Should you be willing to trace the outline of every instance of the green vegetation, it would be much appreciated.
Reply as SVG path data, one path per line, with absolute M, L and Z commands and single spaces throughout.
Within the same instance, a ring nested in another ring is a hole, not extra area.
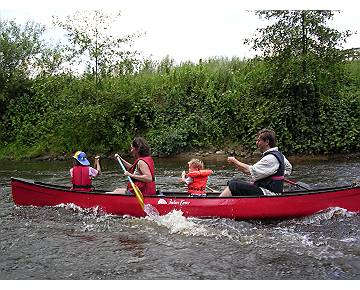
M 332 16 L 331 12 L 322 13 L 311 11 L 298 11 L 299 15 L 267 12 L 266 17 L 279 19 L 288 26 L 265 31 L 255 39 L 255 46 L 264 52 L 263 56 L 248 60 L 220 58 L 176 65 L 168 58 L 157 64 L 150 60 L 140 63 L 131 58 L 101 58 L 102 53 L 97 46 L 88 45 L 93 62 L 83 74 L 77 75 L 68 71 L 55 71 L 67 58 L 59 47 L 51 48 L 41 41 L 41 27 L 33 26 L 20 27 L 13 22 L 0 22 L 0 158 L 30 158 L 45 155 L 57 156 L 67 154 L 75 150 L 83 150 L 90 153 L 128 152 L 130 141 L 139 134 L 149 140 L 155 154 L 170 155 L 191 150 L 232 148 L 250 152 L 254 150 L 254 135 L 262 127 L 271 127 L 277 132 L 279 145 L 284 152 L 295 154 L 305 154 L 359 152 L 360 104 L 360 62 L 335 47 L 344 36 L 322 26 L 326 19 Z M 280 45 L 281 38 L 272 33 L 280 30 L 289 35 L 298 36 L 291 40 L 283 40 L 290 45 Z M 35 59 L 40 73 L 33 74 Z M 303 27 L 323 27 L 319 30 L 311 29 L 305 31 Z M 76 51 L 78 60 L 82 48 Z M 304 25 L 310 20 L 312 26 Z M 275 43 L 280 44 L 269 49 Z M 26 43 L 23 47 L 18 43 Z

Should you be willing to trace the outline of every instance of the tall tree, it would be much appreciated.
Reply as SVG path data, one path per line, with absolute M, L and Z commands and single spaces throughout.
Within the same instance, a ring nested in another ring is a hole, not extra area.
M 17 111 L 11 109 L 12 105 L 20 103 L 25 100 L 25 104 L 32 104 L 32 94 L 31 89 L 33 82 L 33 78 L 40 73 L 48 72 L 52 72 L 56 67 L 51 59 L 54 55 L 53 51 L 45 42 L 43 38 L 45 27 L 41 24 L 29 21 L 22 25 L 17 24 L 14 20 L 0 20 L 0 143 L 4 143 L 11 142 L 15 134 L 12 125 L 12 120 L 24 118 L 29 116 L 23 116 Z
M 346 59 L 342 46 L 351 32 L 349 31 L 341 32 L 330 27 L 327 22 L 333 18 L 336 11 L 322 10 L 308 10 L 304 11 L 298 10 L 275 11 L 255 11 L 256 15 L 270 21 L 270 25 L 257 29 L 257 33 L 253 39 L 247 39 L 245 43 L 252 43 L 255 50 L 260 52 L 259 59 L 265 63 L 267 70 L 259 94 L 277 100 L 280 106 L 284 107 L 284 118 L 289 118 L 284 122 L 289 126 L 288 130 L 304 137 L 313 128 L 307 128 L 306 124 L 315 123 L 318 116 L 322 98 L 338 98 L 342 83 L 346 77 L 343 63 Z
M 121 15 L 120 12 L 113 14 L 106 14 L 98 9 L 93 11 L 77 11 L 75 14 L 68 16 L 64 19 L 54 16 L 53 19 L 54 24 L 66 30 L 69 43 L 66 48 L 67 54 L 67 59 L 70 63 L 85 64 L 87 71 L 93 73 L 97 84 L 101 75 L 116 74 L 120 74 L 124 72 L 124 66 L 128 71 L 134 62 L 134 58 L 138 53 L 130 48 L 134 40 L 139 34 L 135 33 L 119 36 L 115 36 L 115 32 L 112 28 Z
M 0 121 L 4 121 L 6 110 L 10 102 L 15 100 L 20 96 L 27 93 L 29 89 L 28 83 L 29 81 L 29 76 L 36 74 L 37 70 L 37 65 L 43 57 L 42 54 L 44 47 L 43 42 L 41 38 L 45 30 L 45 27 L 35 22 L 28 22 L 23 25 L 18 25 L 15 21 L 11 20 L 9 21 L 0 19 Z
M 260 17 L 263 17 L 268 20 L 273 20 L 272 24 L 266 27 L 257 30 L 258 34 L 254 39 L 246 40 L 246 42 L 253 42 L 253 49 L 261 52 L 263 57 L 270 64 L 275 71 L 274 77 L 278 82 L 278 88 L 287 88 L 289 93 L 305 97 L 314 90 L 324 93 L 333 92 L 340 80 L 341 82 L 341 70 L 339 70 L 339 66 L 345 58 L 341 48 L 347 37 L 351 34 L 350 31 L 341 32 L 327 26 L 327 21 L 332 19 L 335 12 L 327 10 L 320 10 L 314 11 L 308 10 L 304 11 L 296 10 L 291 11 L 285 10 L 279 11 L 258 11 L 254 12 Z

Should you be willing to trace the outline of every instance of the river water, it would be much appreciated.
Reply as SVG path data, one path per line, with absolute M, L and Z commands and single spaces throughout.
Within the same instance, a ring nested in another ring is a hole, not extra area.
M 35 279 L 39 280 L 66 279 L 140 279 L 163 280 L 175 279 L 250 280 L 279 279 L 316 280 L 358 280 L 360 276 L 360 216 L 341 209 L 331 209 L 323 213 L 304 218 L 279 221 L 238 221 L 227 219 L 206 219 L 184 218 L 181 212 L 173 212 L 155 220 L 148 217 L 138 218 L 104 215 L 93 210 L 84 210 L 70 205 L 58 207 L 16 207 L 12 201 L 9 181 L 11 176 L 58 184 L 69 184 L 70 161 L 34 161 L 22 162 L 0 161 L 0 279 L 6 280 Z M 347 185 L 355 179 L 360 179 L 360 160 L 355 158 L 326 159 L 294 161 L 290 160 L 294 164 L 293 178 L 317 187 Z M 187 168 L 186 159 L 156 159 L 158 188 L 166 189 L 183 188 L 178 181 L 181 171 Z M 98 189 L 113 189 L 124 184 L 126 180 L 114 160 L 103 160 L 103 173 L 93 182 Z M 221 190 L 228 179 L 235 176 L 246 179 L 226 163 L 223 158 L 206 161 L 207 167 L 213 169 L 214 173 L 209 182 L 210 187 Z

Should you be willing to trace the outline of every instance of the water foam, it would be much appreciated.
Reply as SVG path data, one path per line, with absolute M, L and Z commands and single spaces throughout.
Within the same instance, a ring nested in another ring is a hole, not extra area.
M 357 214 L 356 213 L 348 211 L 345 209 L 338 207 L 332 207 L 314 214 L 308 217 L 305 217 L 301 219 L 301 223 L 306 224 L 311 224 L 318 223 L 325 220 L 329 220 L 336 217 L 352 217 Z
M 236 230 L 234 234 L 227 229 L 221 228 L 220 229 L 212 225 L 217 223 L 219 219 L 204 220 L 196 218 L 190 217 L 184 217 L 182 210 L 174 210 L 169 213 L 165 215 L 149 215 L 145 217 L 145 219 L 153 221 L 158 225 L 168 228 L 171 234 L 182 234 L 188 236 L 197 236 L 212 237 L 217 240 L 224 238 L 235 241 L 240 241 L 242 245 L 250 242 L 241 234 Z M 202 224 L 204 221 L 206 224 Z
M 160 215 L 157 209 L 153 206 L 149 204 L 145 204 L 144 206 L 144 210 L 145 212 L 150 218 L 155 219 L 160 216 Z
M 169 213 L 165 215 L 159 216 L 161 215 L 149 215 L 145 218 L 155 221 L 158 225 L 167 227 L 170 231 L 170 233 L 177 233 L 184 234 L 190 236 L 197 236 L 199 235 L 204 236 L 208 236 L 209 234 L 205 227 L 194 222 L 190 220 L 183 216 L 183 212 L 180 210 L 174 210 Z
M 67 210 L 71 209 L 72 210 L 76 212 L 79 212 L 83 214 L 89 214 L 95 216 L 99 216 L 104 214 L 100 207 L 98 206 L 90 208 L 83 208 L 72 203 L 68 203 L 66 204 L 62 203 L 55 206 L 56 207 L 63 208 Z
M 353 237 L 349 237 L 351 238 L 344 238 L 339 241 L 343 242 L 348 243 L 353 243 L 357 242 L 358 239 Z

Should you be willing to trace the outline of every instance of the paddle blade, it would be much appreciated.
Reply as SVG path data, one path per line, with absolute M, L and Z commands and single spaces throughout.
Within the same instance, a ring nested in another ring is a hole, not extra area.
M 150 204 L 145 204 L 144 209 L 144 210 L 149 217 L 153 219 L 155 219 L 159 217 L 160 215 L 158 211 L 155 207 Z
M 298 180 L 297 185 L 305 189 L 310 190 L 311 190 L 311 186 L 303 182 L 299 181 Z
M 288 179 L 284 179 L 284 181 L 292 185 L 294 185 L 301 188 L 308 190 L 311 190 L 311 186 L 310 186 L 307 184 L 303 182 L 298 181 L 296 182 Z
M 136 197 L 139 203 L 139 204 L 144 211 L 144 199 L 142 194 L 138 187 L 133 183 L 132 182 L 132 186 Z

